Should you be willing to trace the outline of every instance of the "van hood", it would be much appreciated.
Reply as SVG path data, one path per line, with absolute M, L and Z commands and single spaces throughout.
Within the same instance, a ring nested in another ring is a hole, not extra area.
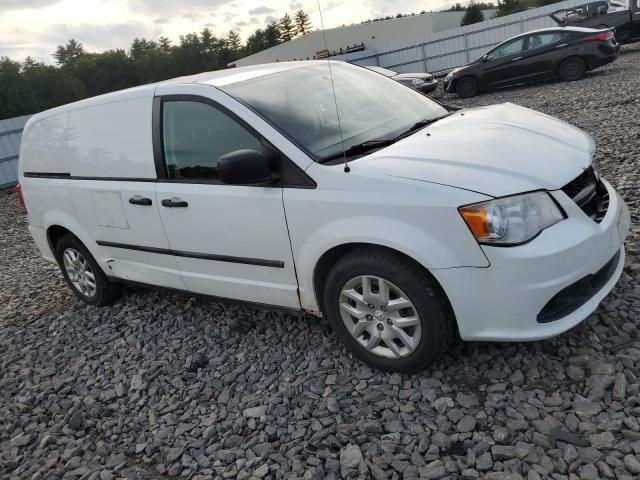
M 562 121 L 538 112 L 509 103 L 499 105 L 461 110 L 394 144 L 356 161 L 351 164 L 359 170 L 447 185 L 498 197 L 540 189 L 558 190 L 575 178 L 590 165 L 595 148 L 594 140 L 585 132 Z

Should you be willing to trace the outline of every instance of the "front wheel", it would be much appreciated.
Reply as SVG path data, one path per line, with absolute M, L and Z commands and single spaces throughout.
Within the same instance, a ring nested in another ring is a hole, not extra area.
M 60 239 L 56 246 L 56 256 L 65 280 L 75 295 L 86 303 L 97 306 L 104 306 L 113 302 L 121 293 L 121 286 L 109 281 L 104 273 L 91 254 L 78 238 L 68 233 Z
M 464 77 L 456 82 L 456 92 L 460 98 L 469 98 L 474 96 L 477 94 L 478 86 L 477 82 L 474 78 L 470 77 Z
M 560 78 L 564 81 L 574 81 L 578 80 L 583 77 L 586 72 L 587 68 L 585 62 L 581 58 L 577 57 L 569 57 L 561 63 L 558 71 Z
M 427 271 L 410 261 L 394 253 L 376 249 L 363 249 L 352 252 L 338 261 L 329 274 L 324 289 L 324 309 L 337 335 L 354 355 L 372 367 L 387 371 L 411 373 L 425 369 L 445 352 L 453 336 L 453 320 L 450 315 L 447 301 L 438 285 Z

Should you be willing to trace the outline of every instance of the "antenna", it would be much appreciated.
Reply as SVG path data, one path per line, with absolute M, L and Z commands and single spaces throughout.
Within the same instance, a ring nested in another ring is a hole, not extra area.
M 335 87 L 332 72 L 331 62 L 329 56 L 327 56 L 328 65 L 331 84 L 336 112 L 337 119 L 340 136 L 341 147 L 343 151 L 344 163 L 344 172 L 346 173 L 350 172 L 350 168 L 348 164 L 347 158 L 345 153 L 343 133 L 342 129 L 337 99 L 335 91 Z M 328 42 L 327 41 L 326 32 L 324 26 L 320 0 L 317 0 L 319 12 L 321 27 L 323 35 L 325 47 L 325 51 L 329 52 Z

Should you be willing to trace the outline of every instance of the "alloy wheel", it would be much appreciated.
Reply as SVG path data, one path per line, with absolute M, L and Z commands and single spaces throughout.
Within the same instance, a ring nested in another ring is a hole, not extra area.
M 416 308 L 407 295 L 396 285 L 383 278 L 376 276 L 363 275 L 351 279 L 342 288 L 340 298 L 340 311 L 342 319 L 347 330 L 357 342 L 370 352 L 381 357 L 394 359 L 404 357 L 411 354 L 418 346 L 422 333 L 421 322 Z
M 63 254 L 63 261 L 65 270 L 71 283 L 78 292 L 87 297 L 91 297 L 95 296 L 97 289 L 95 276 L 88 262 L 80 252 L 72 248 L 66 248 Z

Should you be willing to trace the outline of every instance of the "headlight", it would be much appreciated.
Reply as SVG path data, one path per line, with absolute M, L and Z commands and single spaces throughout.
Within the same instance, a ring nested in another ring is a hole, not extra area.
M 485 202 L 464 206 L 459 208 L 460 213 L 479 243 L 498 246 L 508 246 L 521 244 L 530 241 L 545 229 L 564 219 L 565 215 L 549 194 L 545 192 L 536 192 L 527 194 L 501 198 Z
M 413 85 L 416 86 L 426 82 L 422 81 L 424 80 L 418 79 L 413 79 L 412 82 Z

